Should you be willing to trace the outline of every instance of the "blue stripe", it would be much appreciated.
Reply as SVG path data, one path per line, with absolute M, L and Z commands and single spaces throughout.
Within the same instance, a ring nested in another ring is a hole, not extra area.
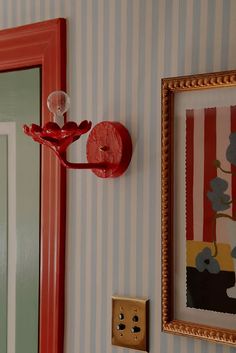
M 186 1 L 184 0 L 180 0 L 179 7 L 179 26 L 178 45 L 178 71 L 179 75 L 183 75 L 185 71 L 185 56 L 186 36 Z
M 221 53 L 221 69 L 223 70 L 227 70 L 228 68 L 229 48 L 229 35 L 230 21 L 230 17 L 231 1 L 229 0 L 224 0 L 223 3 L 223 12 L 222 35 L 222 39 L 221 44 L 222 42 Z
M 160 353 L 175 353 L 173 352 L 167 352 L 167 348 L 168 348 L 167 344 L 168 336 L 166 333 L 161 332 L 160 335 Z
M 102 264 L 101 283 L 103 284 L 102 289 L 102 297 L 101 310 L 103 317 L 101 320 L 101 347 L 100 352 L 107 352 L 107 333 L 108 331 L 107 306 L 109 302 L 110 304 L 111 298 L 108 298 L 107 291 L 107 285 L 106 285 L 108 281 L 107 277 L 108 261 L 108 249 L 107 247 L 108 237 L 111 236 L 108 232 L 108 223 L 107 219 L 108 209 L 108 198 L 106 182 L 104 181 L 102 189 L 102 220 L 103 218 L 102 227 Z M 108 75 L 109 53 L 108 43 L 109 41 L 109 0 L 104 0 L 104 14 L 103 12 L 104 19 L 103 26 L 104 34 L 103 41 L 104 41 L 103 62 L 103 111 L 105 119 L 109 119 L 108 114 L 109 100 L 108 102 L 109 90 L 109 79 Z
M 31 5 L 30 17 L 31 15 L 31 22 L 34 22 L 36 17 L 36 12 L 35 3 L 36 2 L 32 1 L 30 7 Z
M 150 169 L 149 178 L 149 220 L 149 247 L 148 252 L 149 256 L 148 261 L 148 292 L 151 299 L 150 307 L 154 305 L 160 307 L 160 294 L 156 292 L 156 282 L 153 278 L 153 274 L 161 267 L 157 263 L 156 259 L 160 257 L 159 250 L 156 246 L 157 237 L 156 220 L 156 203 L 157 187 L 159 187 L 156 162 L 156 155 L 159 149 L 159 145 L 157 133 L 161 129 L 156 114 L 157 114 L 156 107 L 156 100 L 159 93 L 157 89 L 158 82 L 157 78 L 158 62 L 158 38 L 159 34 L 158 27 L 158 21 L 159 17 L 158 10 L 158 3 L 154 0 L 152 7 L 152 48 L 151 65 L 152 69 L 151 82 L 151 93 L 149 125 L 149 133 L 147 142 L 149 145 L 149 159 L 148 164 Z M 157 331 L 161 329 L 157 327 L 154 315 L 150 315 L 150 347 L 154 347 L 154 341 Z M 166 351 L 161 349 L 160 352 L 164 352 Z M 162 342 L 165 344 L 166 340 Z
M 195 340 L 190 338 L 187 338 L 187 353 L 190 352 L 188 353 L 193 352 L 194 352 L 194 350 Z
M 16 17 L 17 12 L 16 11 L 12 11 L 7 14 L 9 15 L 10 13 L 9 19 L 10 17 L 10 23 L 8 23 L 8 26 L 15 27 L 13 26 L 17 24 L 18 26 L 17 15 Z M 16 4 L 15 5 L 16 7 Z
M 26 8 L 25 4 L 26 3 L 22 4 L 19 7 L 20 9 L 19 13 L 20 17 L 19 15 L 18 23 L 21 24 L 26 23 Z
M 91 261 L 91 271 L 90 275 L 91 279 L 91 299 L 90 297 L 91 305 L 91 316 L 90 320 L 91 324 L 91 336 L 89 339 L 91 345 L 90 349 L 91 353 L 96 351 L 96 303 L 97 291 L 96 282 L 97 278 L 100 274 L 97 273 L 97 183 L 94 175 L 93 179 L 91 197 L 91 225 L 91 235 L 92 239 L 91 248 L 91 252 L 92 256 Z M 98 51 L 98 5 L 96 0 L 92 0 L 92 36 L 93 58 L 93 68 L 92 99 L 92 118 L 95 125 L 97 121 L 97 93 L 98 71 L 97 63 Z
M 48 1 L 46 0 L 42 1 L 40 1 L 39 12 L 40 10 L 40 19 L 46 18 L 45 17 L 45 1 Z
M 232 347 L 230 347 L 230 353 L 236 353 L 236 348 Z
M 126 117 L 127 121 L 126 126 L 131 132 L 132 101 L 132 79 L 131 75 L 133 62 L 132 46 L 133 30 L 133 1 L 127 1 L 127 37 L 126 60 L 127 65 L 126 76 Z M 130 237 L 131 233 L 131 221 L 130 217 L 131 209 L 131 177 L 128 171 L 125 178 L 125 188 L 126 192 L 125 197 L 125 206 L 126 210 L 125 215 L 125 225 L 126 245 L 124 250 L 125 256 L 124 255 L 125 263 L 125 280 L 124 291 L 128 296 L 130 289 L 130 273 L 129 269 L 130 265 L 131 245 Z
M 1 5 L 3 14 L 2 18 L 3 16 L 3 21 L 1 27 L 1 28 L 5 29 L 4 28 L 8 27 L 7 15 L 8 13 L 8 5 L 7 7 L 8 2 L 4 0 L 2 2 L 2 7 Z
M 207 341 L 201 341 L 201 351 L 205 353 L 208 353 L 208 349 L 210 345 L 209 344 Z
M 138 81 L 143 83 L 138 85 L 138 109 L 137 122 L 138 126 L 137 133 L 137 170 L 142 170 L 144 155 L 143 150 L 143 146 L 145 142 L 143 132 L 144 131 L 143 124 L 147 124 L 146 118 L 144 115 L 144 99 L 145 93 L 144 89 L 145 75 L 145 27 L 146 7 L 144 1 L 140 1 L 139 18 L 139 54 L 138 52 L 139 60 Z M 143 275 L 142 266 L 143 259 L 142 252 L 142 245 L 143 237 L 148 236 L 143 229 L 143 172 L 139 172 L 137 175 L 137 205 L 133 205 L 137 209 L 136 220 L 137 231 L 136 240 L 136 296 L 143 296 L 143 282 L 142 273 Z
M 114 180 L 114 197 L 113 220 L 113 276 L 112 281 L 113 293 L 118 293 L 119 283 L 118 284 L 120 258 L 121 254 L 119 254 L 119 237 L 120 225 L 119 220 L 120 198 L 120 178 Z M 121 5 L 120 1 L 115 1 L 115 12 L 116 16 L 115 21 L 115 53 L 114 82 L 114 116 L 115 120 L 119 120 L 121 112 L 120 107 L 120 85 L 121 81 L 120 77 L 121 67 L 120 57 L 121 47 L 120 37 L 121 33 Z
M 207 40 L 206 59 L 206 70 L 207 72 L 211 72 L 213 69 L 213 62 L 214 56 L 213 58 L 214 52 L 214 38 L 215 22 L 216 24 L 215 17 L 215 4 L 216 4 L 215 0 L 208 0 L 208 7 L 207 12 L 208 10 L 207 25 Z
M 80 333 L 76 332 L 74 323 L 76 322 L 77 311 L 74 309 L 77 301 L 81 304 L 80 300 L 76 294 L 76 285 L 77 281 L 75 268 L 78 251 L 77 247 L 73 243 L 72 233 L 75 239 L 76 236 L 77 226 L 77 217 L 81 218 L 81 196 L 78 192 L 80 182 L 78 178 L 80 171 L 77 172 L 73 170 L 68 174 L 69 195 L 74 195 L 74 197 L 68 197 L 70 214 L 68 212 L 68 228 L 71 232 L 68 238 L 69 247 L 67 253 L 70 256 L 67 260 L 68 267 L 72 270 L 67 271 L 68 283 L 70 287 L 69 294 L 67 298 L 67 309 L 70 322 L 68 325 L 69 334 L 67 336 L 67 349 L 72 352 L 77 351 L 77 337 Z M 68 62 L 70 69 L 70 74 L 69 78 L 70 86 L 70 90 L 71 106 L 67 118 L 68 120 L 72 120 L 72 117 L 77 117 L 75 108 L 77 96 L 76 87 L 77 89 L 76 80 L 71 79 L 74 74 L 76 78 L 78 69 L 79 71 L 78 62 L 75 55 L 69 55 Z M 71 25 L 75 27 L 77 23 L 76 17 L 80 15 L 77 13 L 75 0 L 71 0 L 71 16 L 70 21 Z M 72 147 L 69 151 L 69 160 L 74 161 L 76 160 L 76 150 Z M 70 41 L 75 44 L 76 41 L 76 31 L 70 31 Z M 81 274 L 81 258 L 79 258 L 79 270 Z M 80 208 L 77 212 L 73 212 L 73 210 L 77 210 L 78 204 L 80 204 Z M 79 249 L 82 249 L 82 243 L 79 243 Z M 81 233 L 77 237 L 82 238 Z M 76 199 L 80 200 L 76 203 Z M 79 292 L 79 297 L 82 295 Z
M 181 341 L 181 337 L 177 336 L 174 336 L 173 339 L 173 343 L 174 349 L 175 351 L 173 352 L 177 353 L 181 353 L 181 343 L 180 345 Z
M 193 24 L 192 29 L 193 27 L 192 36 L 192 41 L 193 45 L 192 54 L 192 73 L 198 73 L 199 67 L 199 60 L 200 40 L 200 35 L 199 37 L 200 29 L 200 23 L 201 5 L 201 1 L 195 0 L 193 3 Z
M 85 282 L 86 266 L 86 246 L 87 224 L 82 220 L 86 220 L 87 198 L 87 179 L 85 171 L 80 171 L 80 177 L 79 179 L 81 183 L 81 202 L 80 206 L 81 210 L 81 218 L 80 223 L 81 227 L 80 231 L 81 231 L 80 273 L 81 282 L 80 293 L 80 316 L 81 314 L 80 323 L 81 321 L 79 336 L 79 352 L 85 352 L 85 342 L 86 336 L 85 327 L 84 323 L 86 319 L 86 309 L 85 305 L 86 301 L 85 294 L 85 285 L 82 284 Z M 86 58 L 87 52 L 87 2 L 82 0 L 81 5 L 81 11 L 82 15 L 80 17 L 81 25 L 80 29 L 81 37 L 81 43 L 82 69 L 82 74 L 81 83 L 82 87 L 81 92 L 82 97 L 81 101 L 82 103 L 81 110 L 83 118 L 87 118 L 87 56 Z M 84 151 L 83 145 L 81 144 L 82 151 Z
M 52 16 L 53 18 L 54 10 L 56 7 L 55 0 L 50 0 L 49 13 L 49 17 L 51 18 Z
M 79 77 L 75 75 L 79 70 L 79 62 L 76 55 L 68 55 L 68 58 L 67 58 L 70 69 L 70 75 L 68 80 L 67 91 L 70 88 L 69 94 L 71 99 L 71 106 L 68 115 L 67 119 L 69 120 L 76 119 L 83 120 L 83 117 L 78 116 L 78 113 L 75 108 L 76 104 L 75 103 L 78 99 L 77 85 L 81 86 L 82 82 L 76 82 L 73 77 Z M 76 46 L 79 40 L 79 33 L 81 35 L 81 28 L 82 28 L 80 20 L 80 14 L 77 8 L 76 4 L 76 0 L 71 0 L 71 9 L 70 22 L 70 26 L 67 25 L 67 31 L 70 37 L 70 43 L 74 43 L 76 51 L 77 54 L 77 48 Z M 71 29 L 74 28 L 74 30 Z
M 223 346 L 218 344 L 216 346 L 216 353 L 223 353 Z
M 81 334 L 75 331 L 75 325 L 72 324 L 76 321 L 76 317 L 77 313 L 72 306 L 78 301 L 80 305 L 80 311 L 81 309 L 81 302 L 76 293 L 76 284 L 78 280 L 76 277 L 76 271 L 67 271 L 67 276 L 71 275 L 70 286 L 70 296 L 68 299 L 68 304 L 70 304 L 70 310 L 68 310 L 70 314 L 70 321 L 71 323 L 69 327 L 70 333 L 68 336 L 69 338 L 67 347 L 71 352 L 75 352 L 77 349 L 77 336 Z M 71 120 L 75 117 L 79 118 L 75 109 L 77 97 L 77 82 L 73 79 L 73 75 L 77 76 L 77 72 L 80 70 L 78 61 L 75 55 L 69 55 L 70 75 L 69 79 L 70 87 L 71 107 L 67 119 Z M 81 224 L 83 207 L 81 207 L 81 195 L 76 192 L 76 189 L 74 190 L 71 189 L 71 195 L 75 194 L 78 199 L 77 204 L 75 201 L 75 206 L 79 205 L 78 216 L 74 211 L 73 222 L 70 227 L 75 233 L 77 229 L 77 217 L 80 217 L 79 224 Z M 79 20 L 80 16 L 79 11 L 77 13 L 76 0 L 71 0 L 71 13 L 70 22 L 72 26 L 77 29 L 81 29 L 81 24 Z M 71 241 L 71 246 L 68 253 L 70 254 L 70 264 L 71 268 L 74 268 L 76 262 L 75 260 L 78 253 L 78 249 L 73 245 L 73 241 Z M 71 186 L 80 184 L 82 191 L 82 179 L 78 177 L 80 172 L 71 171 L 69 175 L 71 182 L 69 182 Z M 78 41 L 76 30 L 69 31 L 70 35 L 70 41 L 75 44 L 77 39 Z M 69 160 L 75 161 L 76 159 L 77 150 L 75 148 L 71 148 L 71 154 L 69 151 Z M 84 264 L 84 259 L 79 258 L 79 270 L 81 276 L 82 270 L 81 265 L 82 261 Z M 80 251 L 84 246 L 84 242 L 80 241 L 79 246 Z M 82 241 L 82 229 L 80 227 L 79 231 L 81 232 L 78 236 Z M 78 207 L 73 207 L 73 202 L 70 209 L 75 211 Z M 79 298 L 81 297 L 81 293 L 79 293 Z M 77 32 L 81 33 L 81 30 Z M 82 83 L 78 83 L 79 86 Z M 69 198 L 73 200 L 73 197 Z M 73 235 L 76 237 L 76 234 Z
M 66 15 L 62 15 L 66 13 L 66 1 L 64 0 L 60 0 L 60 16 L 64 16 Z M 74 0 L 70 0 L 70 5 L 72 8 L 72 4 L 74 3 Z M 70 15 L 72 14 L 71 12 Z
M 173 0 L 166 0 L 165 3 L 165 33 L 164 52 L 164 75 L 167 76 L 170 74 L 171 68 L 171 62 L 172 42 L 172 35 L 171 37 L 172 30 L 172 14 Z
M 67 262 L 68 266 L 71 270 L 67 271 L 67 281 L 69 288 L 67 299 L 67 310 L 70 323 L 68 323 L 68 331 L 66 343 L 68 351 L 75 352 L 77 349 L 77 336 L 81 333 L 75 332 L 75 325 L 77 313 L 75 309 L 77 301 L 82 306 L 76 292 L 76 284 L 78 279 L 76 277 L 76 261 L 78 254 L 78 248 L 73 244 L 73 240 L 76 236 L 77 226 L 77 217 L 81 217 L 81 206 L 77 216 L 73 210 L 76 210 L 80 204 L 80 194 L 78 194 L 79 185 L 78 172 L 73 171 L 69 173 L 67 182 L 69 186 L 69 195 L 76 195 L 73 197 L 68 198 L 70 214 L 68 212 L 68 219 L 67 223 L 69 232 L 71 230 L 67 244 L 69 244 L 67 252 L 69 255 Z M 76 99 L 76 81 L 72 79 L 72 74 L 75 75 L 79 69 L 78 66 L 78 62 L 75 57 L 75 55 L 70 55 L 68 58 L 68 63 L 70 68 L 70 74 L 69 78 L 70 86 L 70 92 L 69 92 L 72 104 L 67 117 L 68 120 L 72 120 L 72 117 L 76 117 L 75 105 Z M 76 11 L 76 7 L 75 0 L 71 0 L 71 15 L 70 22 L 72 26 L 76 26 L 76 16 L 79 16 Z M 73 161 L 76 160 L 76 152 L 74 148 L 71 148 L 69 152 L 69 160 Z M 76 31 L 70 31 L 70 39 L 74 44 L 76 41 Z M 81 258 L 79 258 L 79 270 L 81 274 Z M 78 245 L 79 249 L 83 248 L 80 242 Z M 82 238 L 80 233 L 77 237 Z M 80 298 L 81 294 L 82 293 L 78 293 Z M 75 202 L 77 198 L 79 202 Z
M 97 105 L 98 98 L 97 94 L 98 80 L 98 59 L 97 61 L 98 55 L 98 1 L 96 0 L 92 0 L 92 24 L 91 22 L 92 30 L 92 46 L 93 50 L 92 71 L 93 69 L 92 76 L 92 117 L 87 117 L 93 121 L 95 125 L 98 122 L 97 109 Z
M 109 109 L 109 79 L 108 74 L 109 60 L 109 0 L 104 0 L 104 15 L 103 13 L 104 19 L 104 25 L 103 23 L 104 29 L 103 27 L 104 33 L 104 38 L 103 36 L 104 42 L 103 65 L 103 102 L 104 116 L 105 120 L 109 120 L 109 115 L 108 117 Z

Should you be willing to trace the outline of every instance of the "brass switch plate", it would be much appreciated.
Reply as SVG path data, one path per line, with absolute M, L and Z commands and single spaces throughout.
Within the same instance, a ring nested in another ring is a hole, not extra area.
M 112 296 L 112 344 L 118 346 L 144 351 L 148 352 L 148 335 L 149 329 L 148 325 L 149 317 L 149 300 L 145 298 L 146 299 L 124 297 Z

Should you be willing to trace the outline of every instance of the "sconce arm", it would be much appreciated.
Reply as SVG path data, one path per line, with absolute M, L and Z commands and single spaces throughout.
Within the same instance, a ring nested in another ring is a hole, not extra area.
M 65 153 L 61 154 L 57 154 L 56 152 L 56 154 L 62 163 L 64 167 L 72 169 L 98 169 L 105 170 L 108 168 L 108 164 L 106 163 L 75 163 L 69 162 L 66 158 L 66 157 Z

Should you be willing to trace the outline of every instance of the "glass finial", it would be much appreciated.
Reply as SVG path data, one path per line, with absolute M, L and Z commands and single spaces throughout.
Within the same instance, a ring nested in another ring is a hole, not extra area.
M 48 108 L 54 115 L 55 121 L 57 117 L 58 118 L 63 117 L 64 114 L 66 113 L 70 106 L 70 97 L 63 91 L 54 91 L 48 96 L 47 103 Z

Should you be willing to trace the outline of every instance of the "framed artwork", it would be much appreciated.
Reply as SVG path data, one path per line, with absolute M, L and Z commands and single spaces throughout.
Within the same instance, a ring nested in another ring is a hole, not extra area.
M 191 336 L 227 344 L 236 345 L 236 159 L 236 71 L 223 72 L 162 79 L 162 86 L 162 329 L 166 332 Z
M 6 233 L 6 251 L 1 247 L 0 273 L 1 291 L 0 307 L 4 299 L 14 305 L 8 305 L 0 319 L 1 334 L 1 351 L 8 353 L 16 353 L 20 351 L 44 353 L 63 353 L 64 323 L 64 283 L 65 261 L 65 232 L 66 172 L 51 152 L 43 147 L 30 157 L 35 158 L 34 164 L 27 160 L 28 153 L 36 147 L 18 145 L 21 141 L 24 145 L 27 138 L 19 131 L 25 119 L 35 123 L 36 117 L 42 125 L 52 119 L 46 105 L 48 94 L 55 90 L 66 90 L 66 19 L 55 19 L 38 23 L 0 31 L 0 79 L 8 81 L 11 75 L 11 81 L 18 82 L 18 91 L 13 87 L 9 87 L 9 94 L 6 96 L 14 102 L 19 91 L 27 103 L 22 105 L 21 121 L 19 111 L 8 115 L 5 111 L 0 110 L 0 158 L 2 165 L 0 177 L 1 201 L 0 206 L 1 212 L 0 219 L 1 235 Z M 30 316 L 28 307 L 24 312 L 20 325 L 18 325 L 22 294 L 30 291 L 33 282 L 37 283 L 34 288 L 38 288 L 38 299 L 35 304 L 38 318 L 37 326 L 36 349 L 30 348 L 28 344 L 32 337 L 24 337 L 22 332 L 27 333 L 26 323 Z M 28 200 L 32 200 L 38 195 L 39 200 L 36 210 L 39 225 L 31 228 L 36 235 L 39 246 L 35 264 L 37 271 L 30 277 L 31 272 L 30 251 L 35 251 L 35 247 L 29 248 L 28 243 L 32 244 L 32 233 L 30 229 L 32 221 L 32 210 L 28 205 Z M 35 193 L 30 193 L 31 183 L 29 176 L 33 172 L 39 184 Z M 20 199 L 20 187 L 18 182 L 22 178 L 26 192 Z M 31 105 L 35 105 L 35 116 L 30 109 L 31 118 L 25 108 Z M 24 88 L 30 76 L 34 89 Z M 32 90 L 36 92 L 34 104 L 31 104 Z M 24 219 L 19 217 L 19 213 L 24 211 Z M 25 180 L 29 180 L 29 184 L 25 186 Z M 19 158 L 22 149 L 22 159 Z M 4 319 L 9 324 L 4 325 Z M 9 100 L 8 107 L 12 106 Z M 15 76 L 20 77 L 14 81 Z M 29 96 L 23 96 L 26 92 Z

